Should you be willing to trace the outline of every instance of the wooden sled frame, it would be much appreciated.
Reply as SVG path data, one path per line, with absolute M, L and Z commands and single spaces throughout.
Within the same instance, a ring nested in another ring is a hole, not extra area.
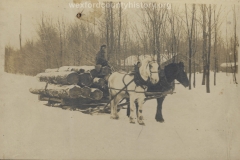
M 62 99 L 54 97 L 48 97 L 43 95 L 39 95 L 39 101 L 48 101 L 48 106 L 57 107 L 59 107 L 63 109 L 77 110 L 87 114 L 104 113 L 110 113 L 110 107 L 106 107 L 106 103 L 107 105 L 109 101 L 109 99 L 95 100 L 90 100 L 76 99 Z M 146 92 L 145 94 L 146 96 L 145 101 L 153 99 L 162 98 L 160 97 L 166 96 L 169 94 L 171 94 L 176 93 L 171 90 L 167 90 L 169 91 L 161 92 Z M 129 104 L 129 102 L 119 103 L 121 104 L 118 104 L 118 110 L 122 109 L 126 109 L 122 107 Z

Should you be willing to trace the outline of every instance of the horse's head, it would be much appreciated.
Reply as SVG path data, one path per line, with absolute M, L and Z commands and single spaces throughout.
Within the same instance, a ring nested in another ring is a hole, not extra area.
M 149 79 L 152 84 L 154 84 L 158 83 L 159 79 L 158 69 L 159 67 L 158 63 L 153 58 L 149 57 L 148 57 L 144 59 L 143 59 L 141 63 L 140 64 L 139 70 L 142 77 L 146 82 Z
M 189 82 L 186 72 L 184 70 L 184 66 L 183 62 L 178 62 L 180 63 L 172 63 L 164 67 L 166 68 L 164 69 L 166 77 L 169 82 L 171 82 L 175 79 L 181 83 L 184 87 L 188 87 L 189 86 Z
M 184 65 L 183 62 L 179 62 L 177 65 L 178 67 L 178 71 L 176 75 L 177 82 L 178 80 L 184 87 L 188 87 L 189 85 L 189 81 L 187 75 L 187 74 L 184 69 Z

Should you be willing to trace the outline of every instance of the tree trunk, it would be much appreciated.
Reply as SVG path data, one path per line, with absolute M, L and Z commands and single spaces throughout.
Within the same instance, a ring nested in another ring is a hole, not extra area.
M 203 52 L 202 56 L 203 62 L 203 72 L 202 85 L 205 85 L 205 81 L 206 69 L 206 55 L 207 43 L 206 45 L 207 41 L 206 28 L 206 6 L 204 3 L 202 6 L 203 22 L 203 46 L 202 50 Z
M 191 42 L 192 43 L 190 39 L 189 41 L 189 60 L 188 58 L 189 62 L 189 90 L 191 90 L 191 72 L 192 74 L 191 67 L 191 61 L 192 49 L 191 44 L 192 46 Z
M 192 59 L 193 45 L 192 47 L 193 41 L 193 34 L 194 26 L 195 10 L 195 4 L 192 5 L 192 14 L 191 25 L 189 25 L 188 20 L 187 7 L 185 3 L 185 11 L 186 15 L 187 29 L 188 38 L 189 46 L 189 51 L 188 60 L 189 64 L 188 62 L 189 66 L 188 64 L 189 68 L 189 90 L 191 90 L 191 72 L 192 74 L 191 67 Z
M 194 74 L 193 85 L 194 89 L 196 85 L 196 79 L 195 75 L 196 71 L 195 62 L 194 60 Z M 194 57 L 194 59 L 195 59 L 195 58 Z
M 49 84 L 42 82 L 40 82 L 37 86 L 30 88 L 29 91 L 34 94 L 40 94 L 45 96 L 61 98 L 77 98 L 81 97 L 82 93 L 82 88 L 76 85 L 65 85 Z
M 113 50 L 114 50 L 115 43 L 114 34 L 114 25 L 113 20 L 114 22 L 114 17 L 113 17 L 114 15 L 112 6 L 113 4 L 113 2 L 109 2 L 111 7 L 109 8 L 110 10 L 110 54 L 111 58 L 112 58 L 114 59 L 110 62 L 113 62 L 114 65 L 116 62 L 116 60 L 114 54 L 115 54 Z
M 207 61 L 206 76 L 206 89 L 207 93 L 210 93 L 210 62 L 211 46 L 211 14 L 212 12 L 211 7 L 211 3 L 209 6 L 209 13 L 208 11 L 209 15 L 209 19 L 208 30 L 208 37 L 209 35 L 208 40 L 208 48 Z
M 121 35 L 122 21 L 122 15 L 121 2 L 118 3 L 120 4 L 119 11 L 119 26 L 118 41 L 118 54 L 121 55 Z M 120 58 L 116 59 L 118 60 L 118 64 L 121 68 L 121 62 Z
M 237 42 L 237 35 L 236 30 L 237 22 L 236 17 L 235 4 L 233 10 L 234 17 L 233 15 L 234 19 L 234 44 L 233 48 L 234 62 L 234 83 L 237 84 L 238 84 L 236 77 L 237 69 L 237 64 L 236 66 L 237 59 L 237 55 L 236 57 L 237 53 L 237 48 L 236 50 Z
M 75 72 L 51 72 L 47 73 L 39 73 L 36 77 L 40 80 L 38 81 L 45 82 L 56 84 L 69 85 L 73 84 L 77 84 L 79 80 L 79 75 Z
M 214 30 L 215 34 L 213 35 L 215 35 L 214 40 L 214 87 L 216 84 L 216 79 L 217 65 L 217 59 L 216 61 L 217 57 L 216 55 L 217 53 L 217 24 L 216 20 L 215 7 L 214 9 Z

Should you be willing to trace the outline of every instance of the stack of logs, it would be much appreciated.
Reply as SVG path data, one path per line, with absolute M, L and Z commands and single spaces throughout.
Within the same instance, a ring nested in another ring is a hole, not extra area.
M 40 96 L 45 98 L 49 98 L 61 100 L 66 99 L 70 100 L 77 99 L 100 100 L 105 97 L 106 98 L 108 94 L 107 83 L 107 77 L 111 74 L 111 69 L 106 66 L 102 67 L 100 64 L 95 66 L 64 66 L 59 68 L 53 69 L 46 69 L 44 73 L 40 73 L 35 77 L 40 81 L 38 85 L 34 87 L 30 88 L 30 92 L 34 94 L 38 94 Z

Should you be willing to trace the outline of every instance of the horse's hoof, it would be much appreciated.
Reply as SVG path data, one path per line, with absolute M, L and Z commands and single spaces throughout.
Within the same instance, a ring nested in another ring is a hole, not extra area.
M 156 121 L 161 123 L 165 122 L 164 121 L 163 117 L 162 119 L 157 119 L 156 117 Z
M 129 118 L 130 122 L 130 123 L 135 124 L 135 122 L 134 118 L 129 117 L 131 118 Z
M 139 116 L 138 120 L 139 119 L 140 120 L 144 120 L 143 116 Z
M 119 119 L 119 116 L 117 115 L 111 115 L 111 117 L 109 118 L 114 119 Z
M 142 120 L 138 120 L 139 125 L 145 125 L 145 124 Z

